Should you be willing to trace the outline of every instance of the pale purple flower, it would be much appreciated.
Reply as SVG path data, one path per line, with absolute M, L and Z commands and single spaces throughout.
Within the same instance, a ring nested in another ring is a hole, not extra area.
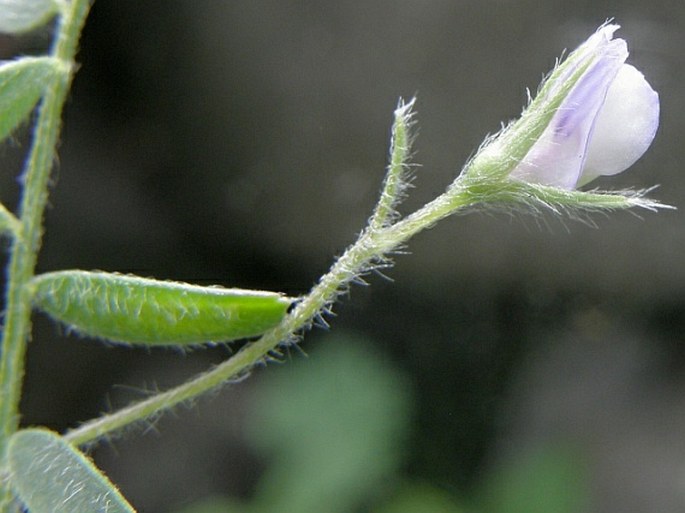
M 540 137 L 510 174 L 513 178 L 529 182 L 572 189 L 585 184 L 601 175 L 614 175 L 626 169 L 642 156 L 650 145 L 656 133 L 659 121 L 659 97 L 639 71 L 625 62 L 628 55 L 627 46 L 623 39 L 612 39 L 619 25 L 604 25 L 581 46 L 572 65 L 557 77 L 546 92 L 550 97 L 582 66 L 588 66 L 563 101 Z

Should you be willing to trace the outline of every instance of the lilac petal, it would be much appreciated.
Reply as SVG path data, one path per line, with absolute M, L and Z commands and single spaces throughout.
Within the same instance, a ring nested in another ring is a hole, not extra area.
M 514 178 L 529 182 L 571 189 L 575 187 L 580 177 L 585 161 L 586 152 L 596 119 L 603 105 L 609 88 L 628 55 L 625 41 L 621 39 L 609 40 L 617 26 L 605 26 L 590 38 L 586 44 L 591 43 L 588 51 L 596 52 L 595 60 L 588 68 L 564 100 L 541 136 L 525 157 L 509 175 Z
M 612 44 L 613 33 L 618 30 L 621 26 L 612 24 L 602 26 L 593 34 L 578 48 L 570 55 L 568 60 L 573 60 L 575 64 L 566 68 L 564 72 L 557 77 L 555 81 L 555 86 L 551 92 L 553 94 L 560 88 L 563 83 L 571 78 L 573 74 L 577 71 L 578 67 L 587 63 L 588 59 L 592 59 L 605 52 L 608 45 Z
M 628 64 L 622 66 L 610 87 L 605 101 L 596 120 L 590 143 L 587 149 L 585 165 L 579 184 L 582 185 L 601 175 L 614 175 L 628 168 L 645 153 L 655 136 L 659 122 L 659 112 L 660 108 L 658 95 L 647 82 L 642 73 Z

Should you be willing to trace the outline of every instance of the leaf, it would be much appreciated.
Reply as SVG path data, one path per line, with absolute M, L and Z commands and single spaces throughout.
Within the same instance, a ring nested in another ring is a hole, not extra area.
M 0 32 L 9 33 L 19 33 L 28 31 L 38 27 L 46 23 L 58 11 L 58 4 L 56 0 L 0 0 Z
M 228 497 L 217 496 L 215 497 L 210 497 L 189 505 L 179 510 L 175 511 L 175 513 L 248 513 L 250 510 L 249 505 L 234 500 Z
M 78 333 L 118 342 L 157 345 L 179 344 L 183 345 L 207 342 L 223 342 L 258 335 L 277 325 L 283 318 L 292 300 L 278 293 L 217 287 L 203 287 L 179 282 L 163 281 L 113 273 L 70 270 L 49 273 L 37 276 L 32 283 L 34 305 Z
M 10 439 L 8 446 L 8 459 L 10 468 L 12 488 L 31 513 L 135 513 L 135 511 L 106 476 L 96 468 L 92 461 L 57 434 L 44 429 L 26 429 L 15 433 Z
M 402 461 L 402 447 L 407 435 L 411 405 L 411 392 L 404 377 L 389 363 L 388 358 L 378 354 L 357 339 L 338 335 L 328 339 L 325 351 L 314 351 L 307 362 L 295 361 L 268 374 L 257 389 L 254 401 L 254 413 L 248 422 L 246 433 L 252 443 L 271 463 L 257 487 L 251 511 L 262 513 L 286 512 L 309 513 L 341 513 L 359 510 L 360 506 L 370 500 L 392 480 Z
M 0 203 L 0 235 L 7 234 L 11 234 L 14 236 L 18 236 L 21 231 L 21 223 L 4 205 Z
M 59 60 L 51 57 L 26 57 L 13 61 L 0 62 L 0 142 L 8 137 L 22 122 L 26 120 L 43 93 L 46 86 L 54 76 L 58 74 L 63 67 Z
M 547 446 L 527 453 L 505 465 L 491 475 L 481 490 L 482 502 L 481 511 L 492 513 L 574 513 L 586 510 L 588 493 L 586 468 L 582 456 L 575 447 L 557 446 Z
M 462 506 L 446 491 L 426 483 L 417 483 L 407 482 L 401 484 L 397 494 L 388 501 L 372 511 L 375 513 L 464 513 L 467 511 L 466 507 Z

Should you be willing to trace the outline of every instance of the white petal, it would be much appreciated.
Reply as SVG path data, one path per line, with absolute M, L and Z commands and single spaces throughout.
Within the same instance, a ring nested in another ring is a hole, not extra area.
M 628 54 L 625 41 L 621 39 L 606 40 L 600 49 L 595 49 L 599 53 L 564 99 L 543 133 L 517 167 L 510 173 L 510 177 L 525 181 L 569 189 L 574 189 L 583 173 L 587 152 L 596 122 L 612 84 L 623 66 Z M 597 37 L 605 35 L 598 33 Z
M 659 100 L 658 95 L 647 82 L 642 74 L 631 65 L 624 64 L 608 90 L 606 98 L 596 120 L 588 148 L 582 176 L 578 185 L 586 183 L 600 175 L 614 175 L 626 169 L 642 156 L 650 145 L 657 131 L 659 120 Z

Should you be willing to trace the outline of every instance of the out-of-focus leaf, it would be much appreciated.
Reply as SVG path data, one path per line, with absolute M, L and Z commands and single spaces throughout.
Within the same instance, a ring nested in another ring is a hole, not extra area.
M 586 510 L 587 494 L 585 468 L 577 453 L 563 448 L 553 447 L 528 454 L 493 473 L 482 489 L 482 511 L 490 513 L 578 513 Z
M 410 395 L 407 383 L 385 358 L 369 349 L 370 344 L 348 337 L 335 336 L 327 338 L 325 350 L 318 349 L 308 358 L 272 371 L 261 384 L 254 402 L 255 411 L 248 429 L 248 436 L 269 462 L 269 467 L 258 487 L 253 506 L 255 512 L 339 513 L 353 511 L 364 501 L 374 497 L 395 475 L 402 460 L 402 447 L 408 427 Z
M 0 141 L 9 136 L 17 126 L 26 120 L 43 93 L 46 86 L 62 67 L 57 59 L 49 57 L 25 57 L 14 61 L 0 62 Z
M 114 486 L 95 466 L 92 461 L 54 432 L 42 429 L 28 429 L 17 432 L 9 440 L 8 453 L 12 488 L 31 513 L 136 513 Z
M 236 502 L 230 498 L 220 497 L 212 497 L 197 502 L 193 504 L 175 512 L 176 513 L 248 513 L 252 511 L 247 505 Z
M 399 493 L 378 508 L 373 510 L 374 513 L 466 513 L 466 509 L 458 505 L 454 498 L 449 493 L 428 484 L 419 484 L 407 483 L 401 486 Z

